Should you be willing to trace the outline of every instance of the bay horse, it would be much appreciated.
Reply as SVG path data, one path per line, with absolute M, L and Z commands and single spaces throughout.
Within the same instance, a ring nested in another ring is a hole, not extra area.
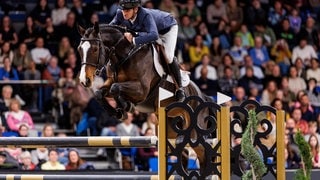
M 106 71 L 106 79 L 101 88 L 102 95 L 112 97 L 117 101 L 119 108 L 125 111 L 131 111 L 133 106 L 141 112 L 157 112 L 158 102 L 158 88 L 162 87 L 171 91 L 175 92 L 176 85 L 167 81 L 156 72 L 153 60 L 153 51 L 152 44 L 148 44 L 136 47 L 124 37 L 124 32 L 133 32 L 124 27 L 112 25 L 95 23 L 95 26 L 85 29 L 78 25 L 78 31 L 82 37 L 78 49 L 82 61 L 79 79 L 81 84 L 86 87 L 90 88 L 95 77 L 103 71 Z M 211 101 L 211 98 L 203 94 L 197 86 L 191 81 L 184 89 L 187 96 L 197 96 L 206 101 Z M 181 126 L 186 129 L 189 125 L 190 117 L 185 109 L 177 109 L 169 113 L 169 116 L 175 117 L 182 116 L 184 120 Z M 207 130 L 207 122 L 206 118 L 209 114 L 210 110 L 207 108 L 201 111 L 198 116 L 198 126 Z M 196 148 L 195 150 L 198 156 L 200 166 L 204 166 L 204 148 Z M 177 139 L 177 134 L 168 129 L 168 138 Z M 164 102 L 163 107 L 171 103 L 176 101 L 175 97 L 171 97 Z M 196 107 L 200 102 L 191 101 L 187 103 L 192 107 Z M 197 139 L 196 133 L 192 133 L 192 138 Z

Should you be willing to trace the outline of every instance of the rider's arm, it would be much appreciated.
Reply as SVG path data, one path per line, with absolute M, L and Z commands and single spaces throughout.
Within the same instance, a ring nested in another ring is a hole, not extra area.
M 151 14 L 147 14 L 140 19 L 138 20 L 143 24 L 141 25 L 145 28 L 143 32 L 138 32 L 138 36 L 134 38 L 133 37 L 133 41 L 135 45 L 139 45 L 151 42 L 157 40 L 159 36 L 157 26 Z

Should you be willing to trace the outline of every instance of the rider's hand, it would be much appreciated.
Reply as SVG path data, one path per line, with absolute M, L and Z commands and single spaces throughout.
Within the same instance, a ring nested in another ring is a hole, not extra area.
M 129 42 L 132 43 L 133 41 L 133 37 L 131 33 L 127 32 L 125 32 L 124 35 Z

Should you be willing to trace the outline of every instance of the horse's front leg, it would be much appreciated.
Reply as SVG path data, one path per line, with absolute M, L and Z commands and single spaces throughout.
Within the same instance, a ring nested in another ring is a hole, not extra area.
M 103 84 L 95 93 L 95 97 L 98 99 L 103 99 L 105 97 L 109 95 L 110 88 L 112 83 L 113 83 L 113 80 L 110 78 L 108 78 Z
M 113 83 L 110 89 L 109 94 L 115 98 L 117 102 L 119 107 L 128 112 L 134 112 L 134 104 L 135 104 L 144 100 L 148 91 L 148 89 L 147 88 L 143 88 L 140 82 L 138 81 L 127 81 L 129 82 Z

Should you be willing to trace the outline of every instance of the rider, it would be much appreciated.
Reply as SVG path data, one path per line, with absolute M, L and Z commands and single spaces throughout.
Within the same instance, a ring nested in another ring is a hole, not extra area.
M 168 63 L 171 73 L 178 84 L 179 88 L 176 92 L 176 97 L 179 101 L 183 101 L 185 98 L 185 93 L 182 87 L 181 76 L 179 66 L 174 56 L 174 52 L 176 44 L 178 32 L 178 27 L 177 22 L 171 14 L 158 10 L 153 9 L 149 9 L 141 7 L 141 0 L 120 0 L 119 4 L 120 6 L 114 18 L 110 23 L 112 25 L 121 25 L 125 26 L 134 31 L 138 32 L 138 35 L 134 37 L 131 33 L 126 32 L 124 35 L 128 41 L 136 45 L 140 45 L 151 42 L 161 39 L 163 45 L 169 62 Z

